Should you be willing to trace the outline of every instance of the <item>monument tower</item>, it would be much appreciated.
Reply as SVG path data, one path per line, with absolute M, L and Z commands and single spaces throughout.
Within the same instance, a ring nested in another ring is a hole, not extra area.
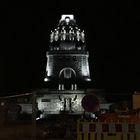
M 55 82 L 56 88 L 52 89 L 48 87 L 48 89 L 43 96 L 38 97 L 37 101 L 38 103 L 38 107 L 41 111 L 42 110 L 48 114 L 58 114 L 62 112 L 75 113 L 83 113 L 83 109 L 81 105 L 81 102 L 86 93 L 86 92 L 78 87 L 80 82 L 86 82 L 91 81 L 90 76 L 88 59 L 89 55 L 85 44 L 85 35 L 84 30 L 81 30 L 76 23 L 76 20 L 75 20 L 73 15 L 62 15 L 58 25 L 57 25 L 55 29 L 51 31 L 50 36 L 50 42 L 49 49 L 46 54 L 47 59 L 46 70 L 46 75 L 44 81 L 49 83 L 54 82 Z
M 77 25 L 73 15 L 62 15 L 58 25 L 52 32 L 51 30 L 50 39 L 50 43 L 49 50 L 47 53 L 47 59 L 46 74 L 45 81 L 58 81 L 58 89 L 61 90 L 69 90 L 67 89 L 76 90 L 77 88 L 77 81 L 91 81 L 90 77 L 88 59 L 89 55 L 85 45 L 85 35 L 84 30 L 81 30 Z

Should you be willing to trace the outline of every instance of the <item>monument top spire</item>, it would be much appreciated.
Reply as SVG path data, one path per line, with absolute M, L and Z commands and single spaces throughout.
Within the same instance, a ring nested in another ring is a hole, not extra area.
M 66 15 L 61 15 L 61 17 L 60 21 L 65 20 L 69 18 L 70 20 L 74 20 L 74 15 L 70 14 L 64 14 Z
M 57 46 L 62 46 L 62 44 L 65 44 L 65 46 L 69 46 L 70 42 L 71 43 L 75 44 L 76 47 L 80 45 L 84 45 L 85 43 L 85 35 L 84 30 L 81 30 L 76 23 L 76 20 L 74 19 L 74 15 L 70 14 L 63 14 L 65 15 L 61 15 L 61 20 L 60 18 L 59 23 L 55 29 L 51 31 L 50 38 L 51 47 L 52 45 L 54 46 L 57 42 Z M 59 50 L 61 50 L 60 48 Z M 83 48 L 84 50 L 84 47 Z

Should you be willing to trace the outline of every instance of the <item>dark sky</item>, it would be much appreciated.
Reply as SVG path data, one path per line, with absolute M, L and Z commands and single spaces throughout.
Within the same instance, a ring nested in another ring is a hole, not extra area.
M 140 45 L 139 41 L 140 33 L 140 13 L 136 3 L 105 3 L 101 1 L 100 2 L 86 3 L 80 3 L 76 4 L 71 1 L 63 4 L 57 1 L 55 1 L 48 3 L 43 2 L 33 3 L 4 3 L 3 7 L 1 10 L 1 38 L 0 53 L 2 57 L 0 61 L 1 65 L 0 70 L 0 93 L 3 94 L 7 92 L 27 91 L 33 88 L 42 88 L 45 72 L 46 60 L 45 55 L 49 45 L 49 38 L 50 30 L 54 28 L 58 24 L 61 14 L 74 14 L 78 25 L 83 29 L 85 29 L 86 37 L 86 44 L 90 54 L 89 60 L 90 62 L 91 76 L 93 80 L 91 84 L 94 88 L 104 88 L 110 91 L 131 91 L 140 89 L 140 53 L 139 49 Z

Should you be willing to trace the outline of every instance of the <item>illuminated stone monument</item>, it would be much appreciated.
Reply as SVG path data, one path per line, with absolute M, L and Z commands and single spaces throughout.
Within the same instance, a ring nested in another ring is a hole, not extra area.
M 85 35 L 84 31 L 80 29 L 77 25 L 73 15 L 62 15 L 58 25 L 55 29 L 51 31 L 50 38 L 50 45 L 46 55 L 47 57 L 46 72 L 46 76 L 44 80 L 46 82 L 50 82 L 55 81 L 56 83 L 56 88 L 54 89 L 49 89 L 42 94 L 42 96 L 37 98 L 38 106 L 39 109 L 44 111 L 47 114 L 58 114 L 63 112 L 80 114 L 84 111 L 82 107 L 81 102 L 87 91 L 79 89 L 79 82 L 83 82 L 88 83 L 86 82 L 91 81 L 90 76 L 88 59 L 89 55 L 87 49 L 86 51 L 85 39 Z
M 62 15 L 61 19 L 59 22 L 58 26 L 52 32 L 51 30 L 50 39 L 50 43 L 49 50 L 47 53 L 47 57 L 46 76 L 45 81 L 50 81 L 55 80 L 59 81 L 59 89 L 61 90 L 65 90 L 65 84 L 67 84 L 67 81 L 70 81 L 71 85 L 70 89 L 73 90 L 73 89 L 77 89 L 76 81 L 78 80 L 83 81 L 90 81 L 90 77 L 88 59 L 88 52 L 86 51 L 85 40 L 85 33 L 79 28 L 78 27 L 74 18 L 73 15 Z

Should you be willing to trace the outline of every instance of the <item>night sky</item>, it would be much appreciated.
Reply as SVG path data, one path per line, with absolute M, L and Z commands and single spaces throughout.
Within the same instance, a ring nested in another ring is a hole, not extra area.
M 129 91 L 140 90 L 140 53 L 139 49 L 140 45 L 139 41 L 140 33 L 140 16 L 138 7 L 136 3 L 105 3 L 101 1 L 90 3 L 84 3 L 74 4 L 71 0 L 71 3 L 68 2 L 62 5 L 59 1 L 54 1 L 49 3 L 42 2 L 34 3 L 4 3 L 3 7 L 1 10 L 1 34 L 0 57 L 0 94 L 2 95 L 11 92 L 24 92 L 29 91 L 34 88 L 41 88 L 45 86 L 43 80 L 45 75 L 46 59 L 46 54 L 49 44 L 49 40 L 50 30 L 55 28 L 54 27 L 58 24 L 61 14 L 74 14 L 77 23 L 81 28 L 85 30 L 86 38 L 86 45 L 90 55 L 89 58 L 91 75 L 92 81 L 91 86 L 94 88 L 103 88 L 108 91 L 113 92 L 125 92 Z

